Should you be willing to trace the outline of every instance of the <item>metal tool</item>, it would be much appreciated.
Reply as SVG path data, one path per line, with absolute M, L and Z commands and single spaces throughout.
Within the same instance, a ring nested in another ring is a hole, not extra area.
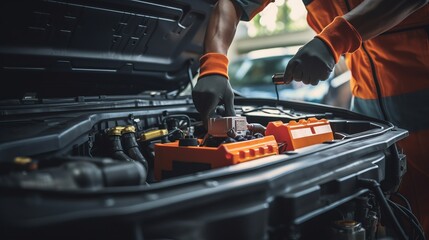
M 288 84 L 285 81 L 284 77 L 284 73 L 276 73 L 272 76 L 272 80 L 273 84 L 277 85 Z

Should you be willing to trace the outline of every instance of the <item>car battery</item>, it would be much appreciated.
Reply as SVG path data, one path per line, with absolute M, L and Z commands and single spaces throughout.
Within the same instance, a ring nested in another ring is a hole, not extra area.
M 278 146 L 274 136 L 265 136 L 265 137 L 239 142 L 221 144 L 217 147 L 195 146 L 179 146 L 179 141 L 168 143 L 159 143 L 155 144 L 155 163 L 154 168 L 155 178 L 159 180 L 191 173 L 201 171 L 213 169 L 237 164 L 272 155 L 278 154 Z
M 306 120 L 302 119 L 298 121 L 292 120 L 287 123 L 283 123 L 282 121 L 278 121 L 270 122 L 267 126 L 265 133 L 265 135 L 273 135 L 280 146 L 280 152 L 287 151 L 292 151 L 304 147 L 328 141 L 332 141 L 334 138 L 332 130 L 329 121 L 325 119 L 309 118 Z

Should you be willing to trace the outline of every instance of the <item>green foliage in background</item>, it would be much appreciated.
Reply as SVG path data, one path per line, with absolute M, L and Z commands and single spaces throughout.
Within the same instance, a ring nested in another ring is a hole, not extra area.
M 294 21 L 290 18 L 291 8 L 287 4 L 283 4 L 277 7 L 278 11 L 276 17 L 276 23 L 274 29 L 270 29 L 262 25 L 261 22 L 262 15 L 258 14 L 249 22 L 256 30 L 255 36 L 264 36 L 283 33 L 288 32 L 304 30 L 307 26 L 305 18 Z

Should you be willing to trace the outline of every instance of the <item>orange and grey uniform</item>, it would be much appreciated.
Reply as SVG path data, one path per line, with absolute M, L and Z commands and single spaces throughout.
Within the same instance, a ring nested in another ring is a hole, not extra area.
M 409 130 L 410 136 L 399 142 L 399 146 L 404 150 L 408 161 L 408 170 L 401 185 L 400 191 L 410 200 L 414 212 L 419 218 L 427 236 L 429 232 L 429 105 L 429 5 L 426 5 L 408 17 L 392 29 L 370 40 L 364 42 L 355 52 L 345 54 L 346 62 L 352 73 L 351 88 L 353 95 L 352 110 L 371 116 L 387 120 L 400 127 Z M 307 22 L 318 34 L 337 16 L 341 16 L 348 12 L 361 3 L 364 0 L 338 0 L 334 1 L 316 0 L 303 0 L 308 11 Z
M 257 14 L 265 8 L 270 2 L 274 2 L 276 0 L 231 0 L 238 6 L 241 8 L 242 12 L 241 20 L 245 21 L 249 21 L 250 20 Z

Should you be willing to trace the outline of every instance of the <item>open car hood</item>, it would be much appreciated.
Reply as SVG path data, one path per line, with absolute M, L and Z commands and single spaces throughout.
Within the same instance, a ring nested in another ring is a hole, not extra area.
M 236 117 L 212 118 L 207 130 L 189 95 L 179 95 L 198 70 L 198 59 L 203 51 L 204 32 L 214 0 L 48 0 L 18 1 L 6 0 L 1 2 L 0 75 L 3 85 L 0 90 L 0 239 L 40 239 L 85 240 L 102 239 L 201 240 L 236 239 L 256 240 L 299 239 L 361 239 L 362 234 L 376 235 L 378 218 L 388 223 L 397 218 L 384 212 L 388 195 L 397 189 L 406 170 L 406 156 L 396 148 L 396 142 L 406 137 L 409 133 L 387 122 L 326 105 L 270 99 L 236 97 L 234 103 Z M 395 228 L 387 225 L 381 231 L 394 234 Z M 331 225 L 339 222 L 341 228 L 333 229 Z M 348 225 L 357 230 L 347 231 Z M 169 93 L 163 97 L 159 90 Z
M 190 77 L 197 73 L 199 65 L 198 59 L 203 51 L 203 42 L 205 29 L 210 11 L 215 1 L 167 0 L 57 0 L 39 0 L 35 1 L 2 1 L 0 25 L 3 33 L 0 39 L 0 59 L 1 78 L 10 86 L 2 88 L 1 99 L 20 98 L 29 93 L 34 93 L 41 97 L 62 97 L 73 96 L 138 94 L 143 91 L 153 90 L 180 91 L 188 84 Z

